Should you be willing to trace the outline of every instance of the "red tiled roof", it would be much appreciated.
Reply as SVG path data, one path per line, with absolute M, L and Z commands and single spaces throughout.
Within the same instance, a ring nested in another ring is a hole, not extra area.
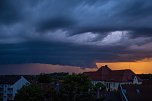
M 100 80 L 100 75 L 98 73 L 94 72 L 85 72 L 85 74 L 89 76 L 91 79 L 96 81 Z
M 112 70 L 107 66 L 102 66 L 102 67 L 97 70 L 98 71 L 92 72 L 85 72 L 85 74 L 89 75 L 92 80 L 97 81 L 102 80 L 102 81 L 117 82 L 127 82 L 132 81 L 134 76 L 136 76 L 136 74 L 132 71 L 130 69 L 120 70 Z M 140 78 L 138 77 L 137 77 L 138 79 Z

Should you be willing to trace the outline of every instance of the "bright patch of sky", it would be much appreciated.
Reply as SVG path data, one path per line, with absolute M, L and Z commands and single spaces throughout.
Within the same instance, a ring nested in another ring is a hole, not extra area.
M 102 43 L 106 44 L 110 44 L 119 42 L 123 37 L 125 37 L 128 32 L 126 31 L 113 31 L 115 32 L 110 32 L 102 41 Z
M 128 32 L 129 31 L 116 31 L 108 33 L 108 35 L 106 37 L 102 38 L 101 39 L 96 41 L 97 38 L 100 37 L 100 33 L 96 33 L 90 32 L 83 33 L 71 36 L 70 36 L 67 34 L 68 32 L 62 30 L 58 30 L 54 32 L 50 32 L 46 34 L 44 34 L 45 39 L 47 38 L 48 40 L 55 41 L 67 42 L 72 43 L 84 45 L 99 45 L 97 46 L 104 45 L 110 45 L 114 43 L 119 43 L 117 42 L 121 41 L 121 39 L 125 37 Z

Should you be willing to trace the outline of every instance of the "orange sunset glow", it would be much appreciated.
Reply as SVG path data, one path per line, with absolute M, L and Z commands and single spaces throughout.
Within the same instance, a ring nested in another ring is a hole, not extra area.
M 142 61 L 130 62 L 121 62 L 107 63 L 96 63 L 96 64 L 98 68 L 104 65 L 108 65 L 111 69 L 115 70 L 124 69 L 130 69 L 134 71 L 134 72 L 138 74 L 142 74 L 143 72 L 143 74 L 148 73 L 152 73 L 152 60 L 147 61 L 143 60 Z

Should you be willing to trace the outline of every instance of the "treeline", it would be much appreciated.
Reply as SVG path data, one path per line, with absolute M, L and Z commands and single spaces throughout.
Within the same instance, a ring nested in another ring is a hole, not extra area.
M 152 80 L 152 74 L 138 74 L 139 77 L 144 80 Z
M 101 94 L 105 91 L 105 86 L 101 83 L 97 83 L 96 85 L 92 85 L 91 81 L 87 75 L 83 74 L 74 74 L 70 75 L 66 73 L 67 74 L 62 73 L 60 74 L 57 73 L 53 74 L 41 74 L 34 77 L 34 78 L 36 82 L 34 82 L 29 85 L 24 86 L 21 90 L 20 89 L 15 97 L 15 101 L 101 101 L 104 99 L 104 95 Z

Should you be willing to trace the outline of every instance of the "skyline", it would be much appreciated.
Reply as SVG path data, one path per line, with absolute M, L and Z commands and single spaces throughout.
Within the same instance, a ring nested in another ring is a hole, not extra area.
M 137 73 L 152 73 L 152 25 L 152 0 L 133 0 L 116 0 L 72 0 L 68 1 L 64 0 L 23 0 L 1 0 L 0 3 L 0 69 L 7 73 L 9 70 L 13 70 L 12 66 L 15 64 L 48 64 L 48 65 L 68 66 L 68 68 L 72 68 L 78 67 L 77 71 L 88 69 L 96 68 L 96 63 L 98 67 L 103 64 L 108 64 L 113 69 L 122 69 L 129 68 L 133 70 Z M 25 71 L 28 67 L 21 68 L 20 67 L 20 71 L 18 71 L 16 67 L 16 71 L 21 72 L 24 68 Z M 31 68 L 30 72 L 34 72 L 37 70 Z M 58 67 L 54 66 L 54 69 L 58 70 Z M 3 65 L 10 65 L 10 67 L 6 67 Z
M 137 74 L 152 74 L 151 61 L 147 62 L 143 61 L 138 61 L 136 62 L 121 62 L 105 63 L 96 63 L 96 67 L 88 68 L 83 68 L 76 66 L 57 65 L 45 64 L 36 63 L 16 64 L 4 65 L 0 65 L 1 69 L 0 67 L 0 75 L 38 75 L 42 73 L 58 73 L 63 72 L 72 74 L 73 73 L 80 73 L 92 71 L 96 71 L 98 69 L 102 66 L 108 65 L 109 68 L 113 70 L 122 70 L 129 69 L 136 73 Z M 14 69 L 10 69 L 10 67 L 12 68 Z

